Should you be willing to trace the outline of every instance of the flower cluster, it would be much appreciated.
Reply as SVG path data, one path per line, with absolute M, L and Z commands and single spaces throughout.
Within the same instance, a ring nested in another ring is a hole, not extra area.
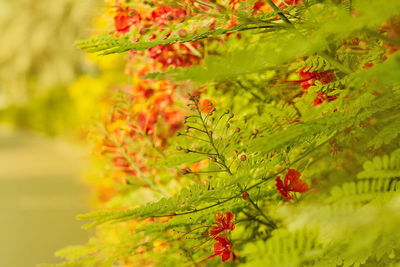
M 119 33 L 125 33 L 129 32 L 131 27 L 133 26 L 137 28 L 142 35 L 147 30 L 155 25 L 160 26 L 165 26 L 174 22 L 182 21 L 186 18 L 187 12 L 183 9 L 170 7 L 160 6 L 154 9 L 148 13 L 140 12 L 130 7 L 123 7 L 120 3 L 115 6 L 114 24 L 115 30 Z
M 215 221 L 218 224 L 209 227 L 209 235 L 216 243 L 213 244 L 214 254 L 200 262 L 203 262 L 212 258 L 216 257 L 221 256 L 221 261 L 223 262 L 230 261 L 234 261 L 237 257 L 233 251 L 231 243 L 227 236 L 228 231 L 233 231 L 235 227 L 234 218 L 234 214 L 230 211 L 226 211 L 225 213 L 221 212 L 217 212 L 215 215 Z
M 114 26 L 117 33 L 119 35 L 128 33 L 133 26 L 141 36 L 149 31 L 156 29 L 162 29 L 157 31 L 163 34 L 165 26 L 174 23 L 178 23 L 184 21 L 188 15 L 185 9 L 171 7 L 161 6 L 146 12 L 144 11 L 139 13 L 138 11 L 130 7 L 126 7 L 124 8 L 119 4 L 116 8 L 114 19 Z M 151 48 L 146 52 L 131 51 L 131 56 L 143 55 L 148 53 L 148 56 L 154 60 L 152 70 L 159 69 L 164 70 L 170 67 L 187 67 L 200 62 L 203 45 L 198 42 L 188 42 L 190 43 L 182 44 L 178 43 L 174 44 L 156 46 Z M 149 42 L 157 38 L 157 34 L 155 33 L 150 37 Z M 149 71 L 148 67 L 141 71 L 141 74 L 145 74 Z M 180 35 L 184 36 L 185 34 L 184 30 L 180 30 Z M 170 36 L 171 32 L 167 32 L 166 37 Z
M 316 85 L 316 81 L 320 81 L 322 84 L 326 84 L 331 82 L 335 79 L 335 75 L 333 71 L 331 70 L 320 72 L 315 71 L 311 72 L 309 70 L 305 71 L 306 67 L 303 67 L 299 72 L 300 77 L 301 76 L 302 80 L 296 82 L 301 83 L 301 87 L 304 92 L 307 92 L 310 87 Z

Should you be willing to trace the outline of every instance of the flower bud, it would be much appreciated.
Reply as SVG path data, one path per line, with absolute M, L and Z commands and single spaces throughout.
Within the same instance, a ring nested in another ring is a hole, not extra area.
M 249 196 L 248 192 L 244 192 L 242 195 L 242 198 L 247 201 L 248 200 L 250 196 Z
M 184 175 L 188 174 L 189 172 L 190 174 L 190 170 L 187 168 L 183 168 L 185 169 L 181 169 L 181 173 Z
M 211 157 L 211 159 L 214 163 L 215 162 L 217 161 L 216 157 Z
M 244 154 L 240 156 L 240 159 L 241 161 L 245 161 L 247 158 L 245 154 Z
M 237 132 L 240 132 L 241 129 L 238 127 L 234 130 Z
M 254 135 L 256 135 L 260 132 L 259 131 L 258 129 L 254 129 L 253 132 Z
M 236 150 L 234 150 L 233 153 L 236 157 L 238 155 L 238 151 Z
M 189 149 L 184 149 L 184 153 L 189 153 L 190 152 Z
M 187 34 L 186 30 L 182 29 L 181 28 L 178 32 L 178 35 L 182 38 L 186 37 L 187 35 Z
M 176 150 L 178 150 L 178 151 L 182 150 L 182 147 L 180 146 L 176 146 Z

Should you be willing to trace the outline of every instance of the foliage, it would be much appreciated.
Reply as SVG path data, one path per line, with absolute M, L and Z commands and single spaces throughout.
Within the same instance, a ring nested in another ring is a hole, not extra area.
M 97 189 L 99 210 L 77 217 L 91 221 L 86 227 L 96 227 L 96 234 L 87 245 L 69 247 L 57 253 L 67 261 L 59 266 L 212 265 L 225 264 L 251 266 L 397 266 L 400 243 L 397 229 L 399 201 L 398 190 L 400 175 L 399 124 L 400 98 L 400 37 L 400 2 L 362 1 L 194 1 L 116 2 L 111 8 L 115 30 L 109 34 L 76 43 L 83 49 L 104 54 L 128 52 L 126 72 L 132 77 L 133 88 L 122 90 L 116 96 L 110 114 L 93 134 L 99 167 L 91 182 Z

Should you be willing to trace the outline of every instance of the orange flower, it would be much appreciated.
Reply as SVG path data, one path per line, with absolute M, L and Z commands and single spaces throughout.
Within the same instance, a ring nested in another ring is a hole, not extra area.
M 202 99 L 199 104 L 199 109 L 203 112 L 207 114 L 208 114 L 213 111 L 213 110 L 215 107 L 215 101 L 214 101 L 210 99 Z

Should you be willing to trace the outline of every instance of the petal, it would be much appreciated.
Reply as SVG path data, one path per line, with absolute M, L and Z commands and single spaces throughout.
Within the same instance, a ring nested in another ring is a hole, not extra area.
M 214 225 L 210 227 L 209 230 L 209 236 L 214 237 L 216 236 L 224 230 L 224 229 L 219 226 L 220 225 L 216 226 L 218 225 Z
M 283 196 L 287 199 L 294 200 L 296 199 L 296 196 L 294 194 L 290 193 L 289 193 L 285 196 Z
M 226 211 L 225 216 L 226 214 L 226 225 L 224 225 L 226 230 L 228 230 L 233 231 L 235 227 L 234 220 L 234 214 L 230 211 Z
M 235 229 L 235 225 L 234 222 L 232 222 L 228 225 L 227 229 L 230 229 L 228 230 L 233 231 Z
M 307 184 L 304 180 L 299 180 L 293 188 L 292 192 L 293 191 L 296 192 L 303 193 L 307 192 L 309 189 L 308 185 Z
M 216 240 L 224 247 L 231 246 L 231 244 L 227 237 L 226 238 L 225 234 L 223 234 L 218 236 L 214 239 Z
M 230 211 L 226 211 L 225 214 L 226 218 L 226 222 L 228 223 L 234 219 L 234 214 Z
M 301 175 L 298 171 L 293 169 L 289 169 L 286 175 L 285 174 L 284 184 L 286 189 L 290 191 L 291 191 L 294 186 L 295 186 Z
M 224 215 L 222 212 L 216 212 L 214 216 L 215 221 L 222 224 L 223 223 Z
M 214 253 L 217 254 L 222 252 L 225 248 L 223 245 L 224 244 L 219 243 L 215 243 L 214 246 Z
M 275 184 L 277 189 L 279 190 L 283 188 L 284 188 L 284 186 L 282 180 L 281 181 L 280 176 L 279 176 L 274 180 L 276 180 L 276 184 Z
M 227 249 L 227 250 L 224 251 L 221 256 L 221 261 L 224 262 L 230 259 L 231 257 L 231 251 Z
M 276 179 L 276 187 L 278 191 L 284 198 L 288 198 L 288 193 L 289 193 L 288 191 L 283 184 L 283 183 L 279 176 Z

